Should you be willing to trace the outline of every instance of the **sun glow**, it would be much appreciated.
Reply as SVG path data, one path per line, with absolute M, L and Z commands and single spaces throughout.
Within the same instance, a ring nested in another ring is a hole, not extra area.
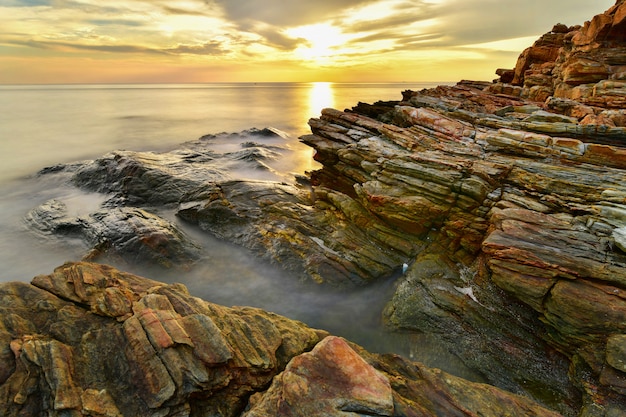
M 347 36 L 343 34 L 339 28 L 326 23 L 317 24 L 297 27 L 288 30 L 287 34 L 295 38 L 301 38 L 307 42 L 300 46 L 294 51 L 297 56 L 307 61 L 324 62 L 329 60 L 338 53 L 337 48 L 347 41 Z

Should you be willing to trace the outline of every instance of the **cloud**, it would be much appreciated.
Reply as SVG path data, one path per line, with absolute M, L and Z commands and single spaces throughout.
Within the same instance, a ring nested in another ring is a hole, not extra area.
M 380 0 L 292 0 L 288 1 L 280 0 L 205 0 L 208 7 L 216 7 L 222 10 L 225 18 L 239 30 L 259 36 L 259 42 L 282 51 L 289 51 L 294 50 L 306 41 L 286 35 L 287 28 L 313 24 L 328 20 L 340 15 L 348 9 L 373 3 Z
M 206 55 L 215 56 L 226 55 L 229 51 L 224 48 L 224 43 L 217 41 L 211 41 L 202 44 L 190 45 L 179 45 L 174 48 L 165 49 L 163 52 L 166 52 L 172 54 Z
M 90 19 L 85 21 L 86 23 L 97 26 L 108 26 L 112 25 L 117 26 L 121 26 L 136 27 L 145 26 L 145 23 L 140 21 L 127 19 Z
M 7 7 L 25 7 L 46 6 L 52 4 L 52 0 L 0 0 L 0 6 Z
M 599 0 L 595 3 L 591 4 L 585 0 L 528 0 L 521 2 L 494 0 L 446 0 L 434 2 L 424 1 L 401 1 L 385 0 L 386 9 L 381 8 L 379 12 L 380 17 L 375 19 L 360 19 L 352 17 L 349 13 L 333 20 L 334 24 L 341 25 L 343 31 L 354 35 L 349 44 L 356 48 L 362 48 L 368 43 L 372 54 L 380 54 L 403 51 L 409 53 L 422 50 L 439 48 L 442 52 L 451 48 L 484 44 L 483 52 L 491 43 L 496 50 L 497 42 L 529 37 L 536 37 L 548 31 L 560 20 L 568 25 L 581 24 L 587 19 L 611 6 L 615 0 Z M 370 6 L 378 6 L 375 2 Z
M 55 41 L 27 40 L 29 41 L 19 41 L 5 42 L 9 44 L 23 46 L 28 46 L 34 48 L 64 50 L 70 49 L 84 51 L 88 51 L 103 52 L 119 54 L 137 54 L 160 55 L 188 55 L 211 56 L 222 56 L 228 54 L 230 51 L 224 47 L 224 43 L 217 41 L 211 41 L 200 44 L 180 44 L 174 47 L 161 49 L 145 47 L 138 45 L 121 44 L 117 45 L 109 44 L 86 44 L 69 42 Z
M 41 49 L 48 49 L 65 50 L 70 49 L 88 51 L 120 53 L 131 53 L 135 54 L 139 53 L 156 54 L 165 54 L 167 52 L 135 45 L 117 45 L 95 44 L 86 44 L 58 41 L 52 41 L 34 40 L 14 40 L 5 42 L 5 44 L 20 46 L 26 46 Z
M 300 71 L 313 73 L 318 68 L 348 68 L 344 79 L 349 79 L 351 71 L 377 69 L 381 77 L 385 77 L 389 68 L 414 74 L 413 67 L 437 66 L 438 74 L 446 62 L 462 73 L 462 61 L 492 69 L 513 63 L 518 54 L 513 49 L 523 41 L 541 35 L 560 22 L 569 25 L 580 24 L 613 5 L 615 0 L 528 0 L 521 2 L 508 0 L 179 0 L 0 0 L 0 48 L 0 73 L 4 58 L 39 55 L 44 68 L 46 58 L 88 58 L 95 62 L 105 56 L 108 62 L 129 60 L 136 55 L 157 67 L 178 64 L 177 56 L 196 57 L 183 62 L 227 72 L 226 78 L 232 74 L 225 67 L 254 68 L 264 72 L 275 71 L 279 79 L 298 78 Z M 306 32 L 307 27 L 321 30 Z
M 168 14 L 175 15 L 180 15 L 201 16 L 206 16 L 207 14 L 206 12 L 181 8 L 173 7 L 165 5 L 160 6 L 164 12 Z
M 291 0 L 287 1 L 283 0 L 211 0 L 216 4 L 222 7 L 228 19 L 236 23 L 243 23 L 251 21 L 263 22 L 272 26 L 287 27 L 317 23 L 322 20 L 326 20 L 340 14 L 346 9 L 369 4 L 378 0 Z

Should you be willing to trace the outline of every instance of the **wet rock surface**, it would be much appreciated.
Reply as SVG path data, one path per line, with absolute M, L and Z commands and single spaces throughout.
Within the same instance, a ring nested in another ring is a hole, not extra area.
M 189 268 L 201 258 L 201 248 L 172 223 L 143 209 L 134 207 L 119 207 L 100 210 L 84 216 L 71 216 L 64 201 L 53 199 L 30 211 L 24 220 L 43 237 L 54 236 L 60 239 L 77 239 L 87 244 L 92 249 L 85 255 L 85 259 L 96 260 L 106 255 L 109 258 L 118 258 L 129 264 L 137 261 L 146 262 L 166 268 Z
M 222 416 L 355 415 L 404 416 L 469 415 L 500 416 L 503 410 L 513 416 L 557 416 L 528 400 L 485 385 L 468 382 L 392 355 L 374 355 L 344 340 L 277 315 L 252 308 L 226 308 L 192 297 L 181 284 L 169 285 L 123 272 L 104 265 L 89 263 L 69 263 L 56 269 L 52 274 L 35 277 L 31 283 L 5 283 L 0 285 L 0 411 L 3 416 L 184 416 L 217 415 Z
M 360 104 L 350 110 L 327 109 L 309 123 L 312 133 L 300 139 L 315 150 L 322 168 L 296 180 L 252 181 L 226 176 L 223 167 L 252 162 L 261 172 L 285 149 L 252 144 L 236 152 L 217 154 L 200 146 L 167 153 L 115 152 L 96 161 L 67 167 L 79 187 L 111 195 L 106 204 L 119 210 L 135 210 L 131 220 L 164 206 L 176 211 L 178 218 L 276 263 L 302 278 L 341 287 L 359 286 L 404 271 L 383 316 L 391 329 L 429 334 L 443 341 L 463 362 L 492 385 L 529 397 L 565 415 L 616 416 L 626 412 L 626 337 L 626 107 L 624 103 L 626 2 L 620 0 L 610 10 L 579 27 L 556 26 L 521 55 L 514 70 L 499 69 L 496 82 L 461 81 L 456 85 L 402 93 L 401 101 Z M 310 355 L 291 365 L 264 395 L 254 395 L 248 415 L 299 415 L 292 405 L 311 394 L 311 382 L 302 375 Z M 385 374 L 386 365 L 401 373 L 390 379 L 395 413 L 406 415 L 430 407 L 414 401 L 412 395 L 431 386 L 410 382 L 413 377 L 437 378 L 437 371 L 423 371 L 397 357 L 374 363 L 362 354 L 367 363 Z M 94 229 L 102 236 L 98 214 L 85 219 L 65 216 L 61 205 L 54 201 L 31 212 L 29 223 L 38 230 L 58 234 L 79 230 L 89 243 Z M 362 390 L 358 384 L 321 393 L 328 415 L 339 414 L 347 392 Z M 170 384 L 159 377 L 147 382 L 159 407 L 180 393 L 175 381 Z M 349 402 L 348 411 L 386 415 L 390 413 L 381 384 L 375 403 Z M 447 415 L 469 415 L 473 399 L 465 395 L 463 404 Z M 338 355 L 362 364 L 340 343 Z M 326 344 L 312 354 L 324 363 Z M 68 355 L 68 349 L 54 345 L 55 355 Z M 204 374 L 193 375 L 195 385 L 205 384 Z M 171 252 L 189 254 L 177 242 Z M 455 383 L 449 383 L 441 393 L 455 392 Z M 78 404 L 71 395 L 59 403 Z M 431 405 L 438 406 L 441 397 L 435 393 Z M 478 391 L 495 393 L 483 385 Z

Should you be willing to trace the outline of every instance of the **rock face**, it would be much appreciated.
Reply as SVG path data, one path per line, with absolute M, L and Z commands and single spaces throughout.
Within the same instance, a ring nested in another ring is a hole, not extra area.
M 218 237 L 237 243 L 306 279 L 350 288 L 406 270 L 383 316 L 389 328 L 431 334 L 446 343 L 450 351 L 491 384 L 530 397 L 568 416 L 621 416 L 626 408 L 626 112 L 624 97 L 626 82 L 626 1 L 618 0 L 615 6 L 580 27 L 557 26 L 521 55 L 515 70 L 497 70 L 502 79 L 493 83 L 466 81 L 419 92 L 403 91 L 402 101 L 361 104 L 348 111 L 327 109 L 309 122 L 312 133 L 300 139 L 316 150 L 315 159 L 323 166 L 304 181 L 244 181 L 210 171 L 217 157 L 200 147 L 160 154 L 117 152 L 73 169 L 74 183 L 88 189 L 112 194 L 109 207 L 143 210 L 163 206 L 176 210 L 177 216 Z M 298 415 L 294 403 L 315 397 L 330 416 L 343 412 L 390 415 L 386 384 L 341 343 L 332 339 L 291 364 L 279 378 L 271 355 L 261 354 L 272 375 L 254 387 L 272 385 L 265 394 L 253 396 L 248 415 Z M 390 380 L 395 414 L 424 415 L 412 410 L 439 406 L 456 385 L 452 381 L 443 388 L 411 382 L 418 375 L 431 381 L 438 373 L 419 369 L 397 358 L 381 362 L 359 355 L 382 374 L 396 372 Z M 190 398 L 205 398 L 192 389 L 210 384 L 202 371 L 171 371 L 169 377 L 154 359 L 154 377 L 145 377 L 145 389 L 157 399 L 141 398 L 148 408 L 171 406 L 171 410 L 196 410 L 197 405 L 183 405 L 183 392 L 195 392 Z M 96 309 L 116 312 L 131 336 L 154 321 L 125 306 L 125 291 L 108 290 L 97 296 Z M 32 213 L 32 224 L 55 233 L 74 228 L 77 221 L 40 210 Z M 361 398 L 365 386 L 342 377 L 344 361 L 371 376 L 376 398 Z M 265 160 L 281 150 L 255 146 L 227 157 L 228 164 Z M 151 346 L 194 348 L 172 336 L 147 336 Z M 321 391 L 312 381 L 332 367 L 332 390 Z M 412 399 L 421 388 L 434 396 L 430 406 Z M 47 378 L 58 392 L 74 392 L 73 385 L 57 388 L 55 375 Z M 64 358 L 73 351 L 53 343 L 54 354 Z M 55 399 L 61 404 L 78 404 L 77 396 Z M 138 365 L 128 365 L 127 375 L 142 375 Z M 342 358 L 342 364 L 332 364 L 327 349 Z M 53 372 L 72 373 L 72 369 L 58 365 Z M 138 350 L 148 346 L 144 340 L 132 342 Z M 475 400 L 464 396 L 463 411 Z M 77 298 L 63 292 L 62 302 Z M 37 357 L 28 363 L 42 364 L 45 360 Z M 80 230 L 99 230 L 96 223 Z M 81 295 L 79 304 L 93 305 Z M 5 349 L 5 358 L 17 356 Z M 211 370 L 223 369 L 220 361 Z
M 375 120 L 359 114 L 325 109 L 321 119 L 311 121 L 313 134 L 303 139 L 318 150 L 316 157 L 325 167 L 312 176 L 318 186 L 344 190 L 347 196 L 378 218 L 429 243 L 409 269 L 386 313 L 388 323 L 394 327 L 435 334 L 447 341 L 451 349 L 494 384 L 518 392 L 560 399 L 563 413 L 576 413 L 582 392 L 583 402 L 614 401 L 616 409 L 624 406 L 619 378 L 605 360 L 605 338 L 623 332 L 621 315 L 626 305 L 621 295 L 625 274 L 626 256 L 614 243 L 623 225 L 624 177 L 623 149 L 579 140 L 579 124 L 560 118 L 558 113 L 534 110 L 542 104 L 494 95 L 465 84 L 415 93 L 407 101 L 391 106 Z M 601 140 L 624 130 L 587 125 L 594 132 L 586 140 Z M 607 368 L 616 380 L 602 384 Z M 345 185 L 352 180 L 352 191 Z
M 584 105 L 599 106 L 609 109 L 624 109 L 626 105 L 624 98 L 624 92 L 626 77 L 626 17 L 624 1 L 617 1 L 615 6 L 581 26 L 568 27 L 560 24 L 556 26 L 521 54 L 514 70 L 512 79 L 507 78 L 509 73 L 503 72 L 502 83 L 509 83 L 523 88 L 510 90 L 525 98 L 542 101 L 551 96 L 562 98 L 573 99 Z M 601 112 L 603 118 L 614 121 L 612 115 L 619 114 L 618 119 L 623 120 L 622 113 L 609 111 Z M 594 118 L 600 116 L 592 112 L 588 114 Z M 494 86 L 496 91 L 503 86 Z M 617 126 L 625 126 L 618 122 Z
M 557 416 L 528 400 L 490 387 L 467 382 L 394 356 L 372 355 L 345 341 L 286 318 L 252 308 L 225 308 L 190 296 L 183 285 L 168 285 L 122 272 L 106 266 L 86 262 L 62 265 L 51 274 L 36 277 L 31 283 L 5 283 L 0 286 L 0 413 L 5 417 L 22 416 L 221 416 L 355 415 L 390 416 L 482 415 L 497 417 L 503 409 L 511 416 Z M 428 392 L 438 393 L 430 398 Z

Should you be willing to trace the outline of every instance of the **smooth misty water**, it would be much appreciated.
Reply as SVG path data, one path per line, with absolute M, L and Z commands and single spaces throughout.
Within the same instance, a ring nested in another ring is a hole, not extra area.
M 274 127 L 290 134 L 289 145 L 297 156 L 281 161 L 279 168 L 285 172 L 302 173 L 316 167 L 311 149 L 298 142 L 298 137 L 309 132 L 307 122 L 310 117 L 318 117 L 323 107 L 345 109 L 360 101 L 399 100 L 404 89 L 419 89 L 434 86 L 430 84 L 366 84 L 292 83 L 261 84 L 244 84 L 0 86 L 0 263 L 3 267 L 0 281 L 28 281 L 37 274 L 47 274 L 67 260 L 80 260 L 86 249 L 81 242 L 51 242 L 27 231 L 22 219 L 29 210 L 52 198 L 63 198 L 72 213 L 85 215 L 95 210 L 104 199 L 101 195 L 82 192 L 68 185 L 62 176 L 33 176 L 41 168 L 55 164 L 95 158 L 114 149 L 165 151 L 209 133 L 236 132 L 253 127 Z M 464 372 L 450 356 L 425 339 L 386 333 L 380 324 L 381 311 L 393 292 L 393 278 L 368 288 L 347 292 L 339 292 L 300 283 L 276 267 L 258 261 L 244 250 L 213 238 L 177 220 L 173 213 L 160 213 L 176 223 L 209 251 L 207 258 L 188 273 L 154 270 L 141 266 L 124 266 L 123 269 L 166 282 L 183 282 L 196 296 L 225 305 L 251 305 L 291 317 L 350 339 L 374 351 L 397 352 L 458 373 Z

